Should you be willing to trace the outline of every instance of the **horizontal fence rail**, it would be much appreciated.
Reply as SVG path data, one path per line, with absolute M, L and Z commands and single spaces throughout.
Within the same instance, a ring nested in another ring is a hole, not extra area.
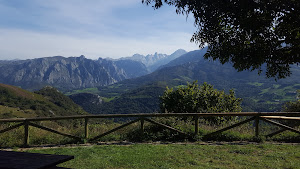
M 195 121 L 195 135 L 197 135 L 199 131 L 199 118 L 204 117 L 216 117 L 233 116 L 250 117 L 250 118 L 219 130 L 210 133 L 204 136 L 208 136 L 220 133 L 222 132 L 249 122 L 251 121 L 255 121 L 255 135 L 258 136 L 259 134 L 259 120 L 281 127 L 282 129 L 267 135 L 268 136 L 273 136 L 287 130 L 300 134 L 300 131 L 294 128 L 298 125 L 288 126 L 272 120 L 270 119 L 283 120 L 300 120 L 300 112 L 236 112 L 232 112 L 228 113 L 164 113 L 142 114 L 112 114 L 90 115 L 63 116 L 57 117 L 47 117 L 25 118 L 20 118 L 0 119 L 0 123 L 8 123 L 12 122 L 19 123 L 1 130 L 0 129 L 0 134 L 14 129 L 19 127 L 24 126 L 24 139 L 23 146 L 28 148 L 29 144 L 29 132 L 28 127 L 31 126 L 57 134 L 74 139 L 78 141 L 82 141 L 84 140 L 87 142 L 96 140 L 109 134 L 132 124 L 140 121 L 141 128 L 141 132 L 145 131 L 144 130 L 144 123 L 145 121 L 179 133 L 187 136 L 189 135 L 179 130 L 167 125 L 152 120 L 149 118 L 156 117 L 192 117 Z M 84 138 L 63 133 L 56 130 L 33 123 L 32 122 L 44 121 L 67 120 L 74 120 L 76 119 L 84 119 Z M 122 125 L 99 135 L 93 138 L 89 138 L 88 133 L 89 133 L 88 124 L 90 119 L 96 119 L 98 118 L 136 118 L 136 119 Z
M 27 120 L 28 121 L 42 121 L 61 120 L 75 119 L 94 118 L 118 118 L 139 117 L 137 118 L 146 117 L 194 117 L 194 116 L 198 117 L 202 117 L 223 116 L 279 116 L 296 117 L 300 117 L 300 112 L 241 112 L 232 112 L 228 113 L 162 113 L 142 114 L 111 114 L 91 115 L 83 115 L 69 116 L 49 117 L 24 118 L 16 118 L 4 119 L 0 119 L 0 122 L 23 122 Z

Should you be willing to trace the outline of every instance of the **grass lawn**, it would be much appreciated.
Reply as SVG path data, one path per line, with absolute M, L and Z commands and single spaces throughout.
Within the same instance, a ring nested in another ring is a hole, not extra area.
M 221 145 L 215 144 L 196 144 L 143 144 L 121 145 L 98 145 L 87 147 L 59 148 L 39 149 L 30 149 L 29 152 L 55 154 L 72 155 L 76 158 L 59 166 L 64 167 L 88 169 L 111 168 L 131 168 L 141 169 L 148 168 L 180 168 L 184 169 L 193 168 L 259 168 L 268 168 L 272 169 L 277 168 L 300 168 L 300 144 L 271 144 L 267 143 L 261 144 L 246 144 L 242 145 L 229 143 Z

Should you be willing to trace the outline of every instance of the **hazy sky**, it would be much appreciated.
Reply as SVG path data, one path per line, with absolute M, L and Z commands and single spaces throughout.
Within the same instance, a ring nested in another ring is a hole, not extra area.
M 180 48 L 189 51 L 194 50 L 198 48 L 196 44 L 190 42 L 190 39 L 195 30 L 193 23 L 193 18 L 175 14 L 175 7 L 163 6 L 161 9 L 155 10 L 151 7 L 141 3 L 141 0 L 0 0 L 0 60 L 7 59 L 23 59 L 44 57 L 61 55 L 67 57 L 84 55 L 88 58 L 95 59 L 99 57 L 106 58 L 106 57 L 115 58 L 130 56 L 136 53 L 145 55 L 152 54 L 156 52 L 170 54 Z

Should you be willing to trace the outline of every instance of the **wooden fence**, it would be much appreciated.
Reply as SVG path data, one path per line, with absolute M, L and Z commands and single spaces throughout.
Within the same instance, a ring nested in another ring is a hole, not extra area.
M 292 120 L 300 120 L 300 112 L 271 112 L 246 112 L 240 113 L 232 112 L 230 113 L 178 113 L 144 114 L 112 114 L 90 115 L 67 116 L 55 117 L 49 117 L 27 118 L 0 119 L 0 123 L 8 123 L 12 122 L 19 123 L 1 130 L 0 129 L 0 134 L 15 129 L 19 127 L 24 126 L 24 137 L 23 146 L 28 148 L 29 144 L 29 126 L 38 128 L 57 134 L 74 139 L 77 141 L 85 141 L 89 142 L 98 140 L 98 139 L 125 127 L 137 122 L 140 122 L 140 128 L 142 133 L 144 130 L 144 122 L 146 121 L 156 125 L 160 126 L 187 136 L 187 134 L 179 130 L 172 127 L 155 121 L 150 118 L 153 117 L 192 117 L 195 121 L 194 125 L 195 129 L 194 135 L 197 135 L 199 132 L 199 118 L 204 117 L 212 117 L 235 116 L 245 116 L 250 118 L 219 130 L 210 133 L 204 136 L 214 135 L 252 121 L 255 121 L 255 135 L 258 136 L 259 134 L 259 121 L 261 120 L 274 125 L 281 127 L 282 129 L 272 133 L 268 134 L 267 136 L 271 137 L 284 131 L 289 130 L 300 134 L 300 131 L 290 126 L 285 125 L 269 119 Z M 73 120 L 76 119 L 84 119 L 84 136 L 83 138 L 69 134 L 63 133 L 59 131 L 34 123 L 40 121 L 67 120 Z M 137 118 L 120 126 L 106 132 L 102 133 L 95 137 L 89 139 L 89 119 L 94 119 L 99 118 Z

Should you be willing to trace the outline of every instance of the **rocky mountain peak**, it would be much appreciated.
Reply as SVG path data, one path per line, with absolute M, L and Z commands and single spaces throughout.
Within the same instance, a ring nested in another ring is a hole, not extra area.
M 144 65 L 136 66 L 141 63 L 135 63 L 117 64 L 115 61 L 103 59 L 94 60 L 88 59 L 82 55 L 78 57 L 72 57 L 66 58 L 61 56 L 33 59 L 29 59 L 25 61 L 15 61 L 11 63 L 2 62 L 0 66 L 0 83 L 15 85 L 27 89 L 35 90 L 47 85 L 53 86 L 61 90 L 66 90 L 91 87 L 103 86 L 115 83 L 127 79 L 147 74 L 147 70 Z M 134 67 L 135 69 L 129 69 L 126 67 Z
M 147 67 L 150 72 L 152 72 L 162 65 L 169 63 L 171 60 L 175 59 L 180 56 L 188 52 L 182 49 L 178 49 L 173 53 L 171 55 L 163 54 L 156 52 L 153 54 L 149 54 L 145 56 L 144 55 L 136 54 L 132 55 L 134 56 L 128 57 L 124 57 L 118 60 L 131 60 L 138 61 L 142 63 Z

